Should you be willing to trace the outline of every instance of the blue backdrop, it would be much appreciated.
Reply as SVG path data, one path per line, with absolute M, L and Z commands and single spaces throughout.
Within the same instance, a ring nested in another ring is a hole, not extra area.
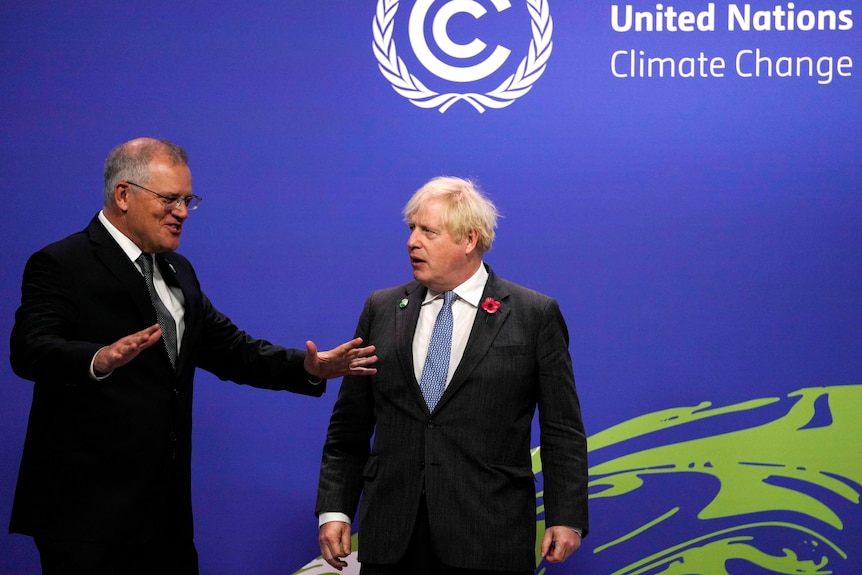
M 0 257 L 0 332 L 8 337 L 19 298 L 20 275 L 29 253 L 84 226 L 101 206 L 103 158 L 114 145 L 139 136 L 167 137 L 188 149 L 196 193 L 205 199 L 186 227 L 181 251 L 195 263 L 206 292 L 219 308 L 251 334 L 296 348 L 310 338 L 326 349 L 350 338 L 367 293 L 411 278 L 400 209 L 414 190 L 438 174 L 474 178 L 505 215 L 488 261 L 499 275 L 557 297 L 569 324 L 572 354 L 594 466 L 593 532 L 570 562 L 548 573 L 722 573 L 782 573 L 784 548 L 810 573 L 862 572 L 862 458 L 858 417 L 862 376 L 862 160 L 862 17 L 851 0 L 739 3 L 621 4 L 592 0 L 276 2 L 32 2 L 0 5 L 0 208 L 5 216 Z M 194 494 L 197 536 L 203 574 L 291 574 L 318 556 L 314 500 L 320 452 L 339 380 L 321 400 L 235 386 L 198 372 L 195 410 Z M 9 516 L 32 388 L 10 372 L 6 345 L 0 347 L 0 523 Z M 38 559 L 29 537 L 0 535 L 0 573 L 38 573 Z M 725 538 L 723 548 L 693 543 L 694 533 L 741 532 L 759 561 Z M 498 45 L 510 51 L 504 62 L 464 82 L 444 72 L 483 64 Z M 678 546 L 687 551 L 687 571 L 649 556 Z M 607 490 L 608 480 L 632 471 L 644 487 Z M 486 44 L 470 57 L 456 50 L 476 37 Z M 777 469 L 742 482 L 744 469 Z

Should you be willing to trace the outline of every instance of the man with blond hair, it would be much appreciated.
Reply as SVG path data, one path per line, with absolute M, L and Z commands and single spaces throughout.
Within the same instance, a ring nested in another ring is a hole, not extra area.
M 362 575 L 450 575 L 533 574 L 536 566 L 536 491 L 531 465 L 531 423 L 537 407 L 539 416 L 546 529 L 540 544 L 541 554 L 549 562 L 565 561 L 588 531 L 586 441 L 571 363 L 567 328 L 556 300 L 498 277 L 482 259 L 493 243 L 498 212 L 494 204 L 469 181 L 448 177 L 433 179 L 416 192 L 403 210 L 409 233 L 407 244 L 414 280 L 403 285 L 374 292 L 367 300 L 355 335 L 375 342 L 379 359 L 377 374 L 364 379 L 346 377 L 334 407 L 323 453 L 316 508 L 322 557 L 335 569 L 342 570 L 351 551 L 351 523 L 359 506 L 359 558 Z

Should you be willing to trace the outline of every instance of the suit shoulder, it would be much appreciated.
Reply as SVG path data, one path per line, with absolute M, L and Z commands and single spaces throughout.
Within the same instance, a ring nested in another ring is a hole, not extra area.
M 377 290 L 373 291 L 368 297 L 369 302 L 382 303 L 401 300 L 417 291 L 419 284 L 415 280 L 401 285 Z
M 43 254 L 55 257 L 66 258 L 92 251 L 95 246 L 106 243 L 108 240 L 116 245 L 106 228 L 100 223 L 97 214 L 91 220 L 85 228 L 69 235 L 61 239 L 48 244 L 33 254 Z
M 556 299 L 546 294 L 508 280 L 497 277 L 496 280 L 498 286 L 513 295 L 521 299 L 537 302 L 541 302 L 545 303 L 556 302 Z
M 39 249 L 36 253 L 44 253 L 54 255 L 58 255 L 86 248 L 90 243 L 89 236 L 86 230 L 82 230 L 69 235 L 64 238 L 52 242 Z

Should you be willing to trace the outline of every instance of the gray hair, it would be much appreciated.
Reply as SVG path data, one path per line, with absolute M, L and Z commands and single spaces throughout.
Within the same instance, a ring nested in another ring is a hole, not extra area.
M 460 241 L 471 231 L 477 231 L 477 248 L 480 253 L 485 253 L 490 250 L 494 240 L 499 212 L 490 199 L 480 191 L 472 181 L 456 177 L 440 176 L 429 181 L 413 195 L 404 208 L 403 213 L 404 219 L 407 223 L 431 200 L 442 200 L 442 223 L 456 242 Z
M 129 181 L 144 185 L 150 180 L 149 165 L 155 156 L 162 155 L 174 165 L 188 165 L 188 159 L 186 151 L 181 147 L 165 139 L 152 139 L 146 138 L 127 142 L 116 147 L 110 152 L 105 161 L 104 178 L 104 193 L 106 205 L 112 204 L 114 200 L 113 191 L 117 183 L 121 181 Z

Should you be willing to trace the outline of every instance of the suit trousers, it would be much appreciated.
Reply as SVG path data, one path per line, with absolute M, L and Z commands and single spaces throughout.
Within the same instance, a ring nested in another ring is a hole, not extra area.
M 34 537 L 39 552 L 43 575 L 198 575 L 198 557 L 193 541 L 179 541 L 164 537 L 158 537 L 146 544 L 116 544 L 58 540 Z
M 199 575 L 197 551 L 192 540 L 181 539 L 177 537 L 176 501 L 172 495 L 165 501 L 162 516 L 150 541 L 138 544 L 124 544 L 100 542 L 87 542 L 34 537 L 39 552 L 43 575 Z
M 535 571 L 497 571 L 468 569 L 449 566 L 441 562 L 433 546 L 430 530 L 428 515 L 427 503 L 423 493 L 410 542 L 404 557 L 397 564 L 387 565 L 360 563 L 360 575 L 511 575 L 534 575 Z

